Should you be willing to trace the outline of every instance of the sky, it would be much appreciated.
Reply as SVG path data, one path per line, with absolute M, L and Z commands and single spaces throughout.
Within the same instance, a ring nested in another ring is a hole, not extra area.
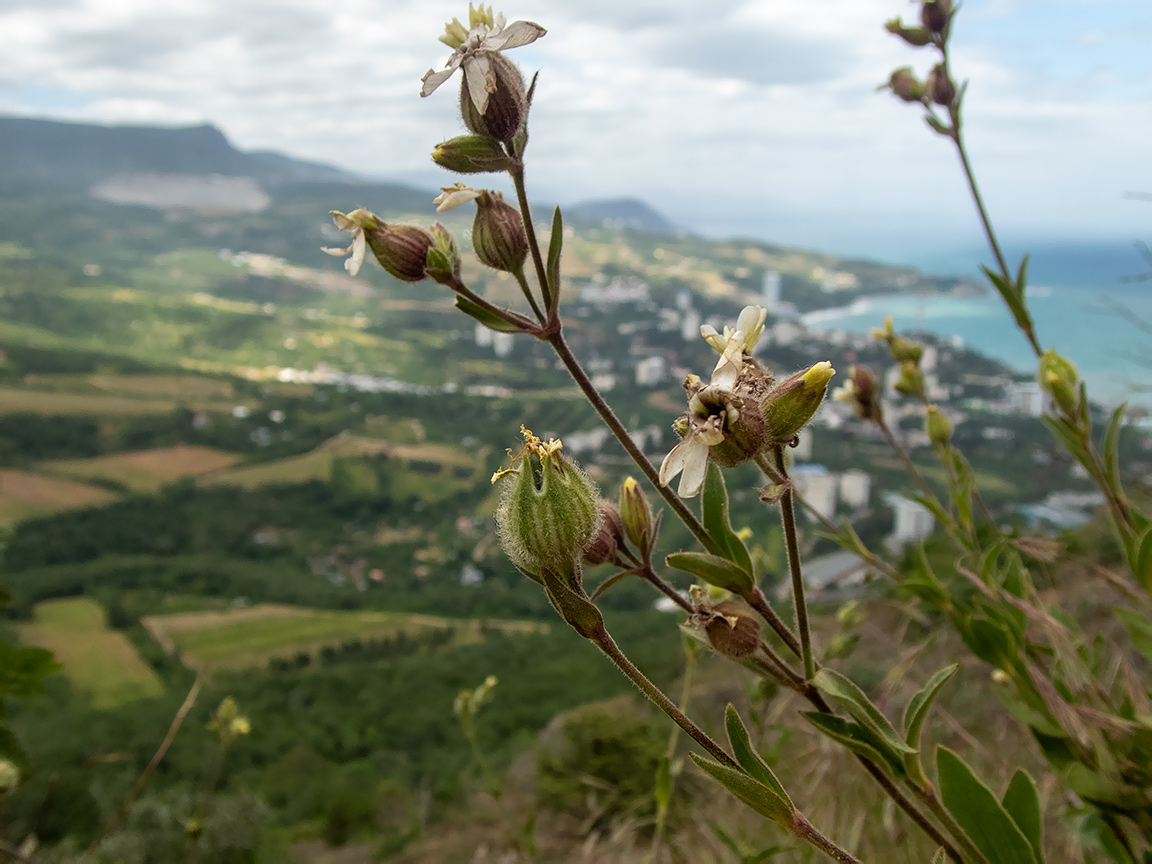
M 547 27 L 546 37 L 507 53 L 527 74 L 540 69 L 526 168 L 532 200 L 565 202 L 635 196 L 680 225 L 711 236 L 741 236 L 829 251 L 913 260 L 978 243 L 980 234 L 952 144 L 927 130 L 919 110 L 875 89 L 900 65 L 925 74 L 934 61 L 930 49 L 912 49 L 882 29 L 887 17 L 917 18 L 917 6 L 907 0 L 522 0 L 500 11 Z M 163 0 L 0 0 L 0 112 L 97 122 L 145 124 L 214 123 L 241 149 L 268 149 L 433 188 L 458 178 L 436 169 L 428 155 L 436 143 L 460 133 L 455 77 L 428 98 L 419 97 L 421 75 L 444 64 L 450 52 L 437 38 L 451 17 L 468 18 L 465 4 L 437 0 Z M 992 215 L 1009 245 L 1038 241 L 1129 243 L 1152 235 L 1152 174 L 1152 8 L 1147 0 L 966 0 L 956 19 L 951 49 L 956 77 L 971 80 L 965 103 L 968 146 Z

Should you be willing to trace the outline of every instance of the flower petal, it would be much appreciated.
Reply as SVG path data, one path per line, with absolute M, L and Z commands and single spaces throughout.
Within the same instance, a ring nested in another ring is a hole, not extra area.
M 437 212 L 444 212 L 476 199 L 482 194 L 482 190 L 478 190 L 458 182 L 454 187 L 442 187 L 442 194 L 434 199 L 434 203 L 437 207 Z
M 483 46 L 484 50 L 505 50 L 529 44 L 546 34 L 547 30 L 534 22 L 522 21 L 516 21 L 500 32 L 495 32 L 484 40 Z
M 454 55 L 453 59 L 457 61 L 445 69 L 438 72 L 430 69 L 422 79 L 421 97 L 426 97 L 433 92 L 453 74 L 459 65 L 459 61 Z
M 463 64 L 463 70 L 470 97 L 478 112 L 483 115 L 487 108 L 489 95 L 496 90 L 495 74 L 492 70 L 490 60 L 483 51 L 465 57 Z
M 350 276 L 356 276 L 364 261 L 366 250 L 366 240 L 364 232 L 361 230 L 354 234 L 350 257 L 345 262 L 345 267 Z
M 321 247 L 321 251 L 333 256 L 340 257 L 348 255 L 353 252 L 353 247 L 350 246 L 345 248 L 329 247 Z
M 730 335 L 722 356 L 715 367 L 710 384 L 731 390 L 740 374 L 743 364 L 743 341 L 744 335 L 742 331 L 737 330 Z
M 694 439 L 683 461 L 683 469 L 677 493 L 682 497 L 687 498 L 693 497 L 700 492 L 704 483 L 708 464 L 709 450 L 708 446 Z
M 355 231 L 358 227 L 354 220 L 350 219 L 348 215 L 340 211 L 329 211 L 333 221 L 337 228 L 342 231 Z
M 662 463 L 659 475 L 659 483 L 665 487 L 683 468 L 684 462 L 687 456 L 687 451 L 691 441 L 691 433 L 677 444 L 667 455 Z

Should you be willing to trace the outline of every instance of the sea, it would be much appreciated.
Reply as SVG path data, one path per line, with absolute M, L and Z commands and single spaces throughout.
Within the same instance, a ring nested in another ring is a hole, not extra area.
M 1135 242 L 1117 243 L 1049 243 L 1005 250 L 1010 267 L 1018 266 L 1024 252 L 1029 252 L 1027 299 L 1041 346 L 1056 349 L 1076 363 L 1094 401 L 1113 406 L 1123 401 L 1152 408 L 1152 263 L 1144 258 Z M 1000 297 L 979 270 L 980 263 L 992 264 L 989 251 L 973 249 L 904 254 L 890 261 L 913 266 L 925 273 L 969 277 L 989 289 L 983 296 L 898 293 L 874 296 L 845 306 L 807 314 L 803 320 L 811 330 L 867 332 L 891 314 L 898 332 L 921 331 L 964 345 L 1028 373 L 1035 369 L 1035 357 Z

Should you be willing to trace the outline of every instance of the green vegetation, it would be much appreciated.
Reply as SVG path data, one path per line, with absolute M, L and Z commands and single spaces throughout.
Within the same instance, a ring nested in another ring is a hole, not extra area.
M 131 643 L 121 633 L 108 629 L 103 608 L 87 597 L 44 602 L 36 606 L 32 623 L 19 625 L 18 632 L 22 641 L 50 650 L 63 667 L 64 674 L 79 688 L 91 694 L 94 707 L 111 708 L 143 698 L 160 696 L 164 689 L 157 675 L 140 659 Z

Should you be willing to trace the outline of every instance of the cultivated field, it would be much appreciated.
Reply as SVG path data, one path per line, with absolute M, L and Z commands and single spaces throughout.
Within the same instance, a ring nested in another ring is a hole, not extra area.
M 97 708 L 110 708 L 140 698 L 148 698 L 160 695 L 163 689 L 160 681 L 152 669 L 141 660 L 135 649 L 122 634 L 107 628 L 103 607 L 89 598 L 69 598 L 42 602 L 35 607 L 33 623 L 17 625 L 20 638 L 25 644 L 37 645 L 52 651 L 67 677 L 79 688 L 89 692 Z
M 451 629 L 455 631 L 452 644 L 480 641 L 484 626 L 514 633 L 536 632 L 547 627 L 532 622 L 467 620 L 391 612 L 321 610 L 277 604 L 259 604 L 248 608 L 191 612 L 144 617 L 141 621 L 160 645 L 169 651 L 179 651 L 183 662 L 191 668 L 246 668 L 263 666 L 273 657 L 288 657 L 301 652 L 315 654 L 323 647 L 353 640 L 379 639 L 403 633 L 415 636 L 435 630 Z
M 48 477 L 20 470 L 2 469 L 0 473 L 0 523 L 10 524 L 25 518 L 85 507 L 102 505 L 114 499 L 115 495 L 107 490 L 73 481 Z
M 89 459 L 48 461 L 39 466 L 47 473 L 81 480 L 94 478 L 115 481 L 134 491 L 151 493 L 166 484 L 185 477 L 195 476 L 228 467 L 238 461 L 238 455 L 198 445 L 179 444 L 171 447 L 108 455 Z

